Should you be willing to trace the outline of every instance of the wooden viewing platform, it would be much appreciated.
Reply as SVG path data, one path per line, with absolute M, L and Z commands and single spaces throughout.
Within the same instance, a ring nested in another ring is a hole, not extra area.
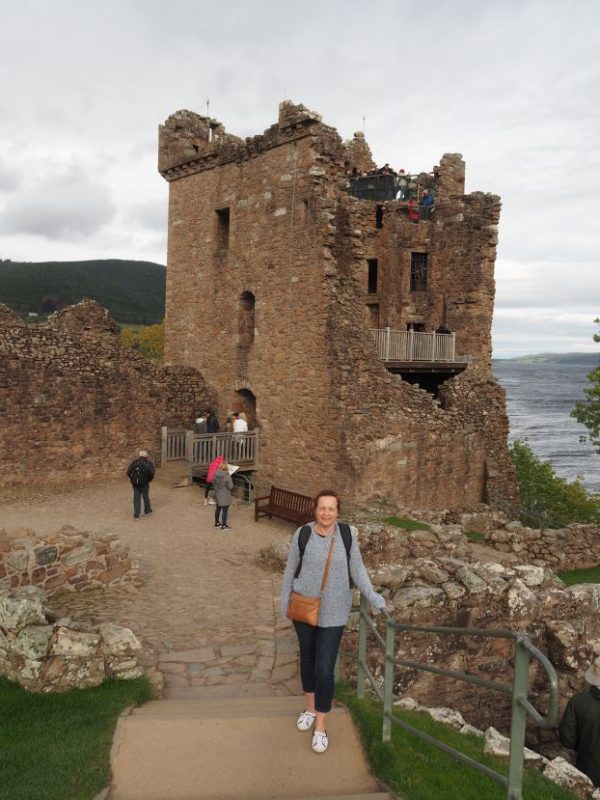
M 239 472 L 247 472 L 257 469 L 258 465 L 259 443 L 259 435 L 257 431 L 235 433 L 197 434 L 190 430 L 180 429 L 170 429 L 162 427 L 162 463 L 181 460 L 185 461 L 190 479 L 195 475 L 203 473 L 211 462 L 218 456 L 223 456 L 227 462 L 239 466 Z
M 468 357 L 455 355 L 455 333 L 447 333 L 407 331 L 393 330 L 388 327 L 384 329 L 371 329 L 371 333 L 378 357 L 385 365 L 388 370 L 396 374 L 407 373 L 435 374 L 442 373 L 451 376 L 463 371 L 469 362 Z

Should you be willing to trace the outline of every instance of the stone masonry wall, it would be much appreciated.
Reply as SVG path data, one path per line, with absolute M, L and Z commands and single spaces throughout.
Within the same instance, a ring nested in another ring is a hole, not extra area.
M 120 543 L 115 535 L 80 532 L 70 526 L 63 526 L 58 532 L 40 538 L 30 529 L 15 531 L 9 536 L 4 530 L 0 530 L 0 588 L 12 589 L 32 585 L 41 589 L 49 596 L 59 591 L 82 591 L 105 588 L 109 585 L 126 584 L 138 587 L 142 582 L 137 562 L 132 561 L 128 546 Z
M 527 528 L 516 522 L 509 522 L 501 529 L 492 530 L 486 536 L 486 541 L 500 551 L 513 553 L 528 563 L 539 565 L 547 565 L 556 571 L 594 567 L 600 563 L 600 529 L 597 525 L 585 524 L 574 524 L 560 530 Z
M 479 193 L 464 196 L 464 162 L 456 153 L 442 157 L 435 216 L 428 221 L 410 224 L 398 202 L 383 204 L 383 227 L 376 227 L 376 202 L 353 199 L 345 190 L 345 170 L 354 155 L 369 158 L 368 144 L 359 137 L 344 146 L 337 132 L 304 107 L 283 102 L 278 122 L 262 134 L 242 141 L 228 135 L 218 123 L 185 111 L 172 115 L 160 130 L 159 169 L 170 185 L 165 358 L 167 363 L 198 367 L 217 389 L 221 415 L 243 398 L 261 430 L 260 470 L 255 477 L 259 492 L 275 484 L 311 495 L 328 483 L 337 486 L 353 503 L 385 497 L 395 504 L 413 508 L 470 509 L 485 501 L 509 511 L 517 506 L 514 470 L 507 454 L 507 423 L 503 394 L 490 373 L 490 334 L 494 294 L 493 271 L 499 209 L 499 198 Z M 388 372 L 376 358 L 365 312 L 367 259 L 379 260 L 379 325 L 401 326 L 418 317 L 426 326 L 450 325 L 456 332 L 459 350 L 474 360 L 462 375 L 445 383 L 438 398 Z M 427 293 L 410 292 L 411 252 L 427 252 L 430 264 Z
M 199 411 L 214 401 L 214 392 L 193 367 L 160 367 L 121 345 L 118 328 L 105 310 L 92 301 L 84 301 L 56 313 L 44 324 L 34 326 L 26 325 L 6 307 L 0 307 L 0 411 L 2 418 L 0 437 L 0 457 L 3 467 L 0 477 L 0 486 L 44 480 L 57 481 L 82 480 L 121 475 L 138 450 L 160 451 L 161 425 L 188 426 Z

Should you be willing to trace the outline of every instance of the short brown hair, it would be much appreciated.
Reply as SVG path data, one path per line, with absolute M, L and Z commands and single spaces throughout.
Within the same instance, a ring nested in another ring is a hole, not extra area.
M 324 489 L 319 492 L 316 496 L 314 502 L 314 511 L 317 508 L 319 500 L 323 497 L 327 497 L 331 496 L 335 498 L 337 502 L 337 510 L 339 514 L 341 511 L 341 505 L 339 495 L 334 490 L 328 489 Z

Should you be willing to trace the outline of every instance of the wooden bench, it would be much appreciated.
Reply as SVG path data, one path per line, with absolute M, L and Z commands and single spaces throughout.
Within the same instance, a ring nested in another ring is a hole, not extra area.
M 304 495 L 271 486 L 270 495 L 255 499 L 255 521 L 258 521 L 259 514 L 267 515 L 270 519 L 273 515 L 302 525 L 314 519 L 314 499 Z

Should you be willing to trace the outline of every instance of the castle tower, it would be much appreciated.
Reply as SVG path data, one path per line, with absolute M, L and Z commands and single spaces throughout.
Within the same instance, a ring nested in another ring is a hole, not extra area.
M 456 154 L 443 155 L 434 175 L 411 176 L 408 191 L 419 194 L 428 187 L 435 196 L 434 210 L 426 220 L 410 221 L 406 200 L 397 200 L 386 179 L 348 180 L 346 172 L 360 160 L 361 170 L 372 164 L 369 148 L 360 134 L 347 144 L 319 116 L 300 105 L 283 102 L 277 122 L 262 135 L 242 140 L 227 133 L 220 123 L 185 110 L 175 113 L 159 129 L 159 171 L 169 183 L 169 233 L 167 279 L 165 361 L 198 368 L 219 392 L 219 414 L 243 407 L 262 433 L 258 487 L 268 489 L 271 483 L 308 494 L 332 485 L 356 503 L 382 497 L 408 508 L 473 508 L 482 501 L 509 510 L 516 505 L 514 472 L 507 449 L 508 428 L 503 393 L 490 372 L 495 257 L 500 198 L 485 193 L 464 194 L 464 161 Z M 381 351 L 382 336 L 404 349 L 394 360 Z M 435 358 L 452 341 L 452 357 Z M 419 348 L 427 349 L 428 364 L 419 357 Z

